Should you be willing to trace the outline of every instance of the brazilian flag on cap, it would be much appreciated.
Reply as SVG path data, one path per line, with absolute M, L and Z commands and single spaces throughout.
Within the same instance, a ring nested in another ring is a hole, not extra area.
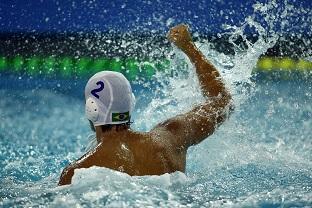
M 112 113 L 112 122 L 119 122 L 128 121 L 129 119 L 129 112 L 125 112 L 123 113 Z

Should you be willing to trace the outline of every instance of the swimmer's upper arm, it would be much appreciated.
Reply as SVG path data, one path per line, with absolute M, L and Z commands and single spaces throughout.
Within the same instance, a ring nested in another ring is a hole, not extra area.
M 191 146 L 199 143 L 213 133 L 220 123 L 221 124 L 227 117 L 232 108 L 231 100 L 230 96 L 226 95 L 222 97 L 214 97 L 211 101 L 207 101 L 204 103 L 195 107 L 190 111 L 188 112 L 169 119 L 157 125 L 152 131 L 163 132 L 171 133 L 170 134 L 169 138 L 176 147 L 186 149 Z
M 86 168 L 88 168 L 92 166 L 97 165 L 100 163 L 98 162 L 100 158 L 99 155 L 100 155 L 99 151 L 96 151 L 92 153 L 87 153 L 75 162 L 66 167 L 62 172 L 58 185 L 60 186 L 63 185 L 71 184 L 75 169 Z

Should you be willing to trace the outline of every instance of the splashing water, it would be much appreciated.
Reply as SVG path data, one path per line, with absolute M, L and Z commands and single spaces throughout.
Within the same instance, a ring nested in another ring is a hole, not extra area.
M 115 207 L 221 207 L 307 207 L 312 206 L 312 129 L 312 80 L 269 81 L 257 80 L 252 73 L 259 56 L 263 54 L 279 40 L 283 39 L 283 34 L 290 25 L 290 18 L 298 12 L 307 14 L 305 21 L 311 24 L 310 10 L 294 7 L 287 1 L 282 4 L 272 1 L 267 4 L 254 4 L 254 13 L 260 14 L 261 19 L 256 15 L 248 17 L 239 25 L 223 25 L 227 32 L 218 35 L 228 38 L 234 49 L 234 54 L 225 54 L 217 51 L 213 43 L 201 38 L 195 43 L 218 68 L 232 94 L 236 108 L 232 116 L 208 139 L 188 151 L 186 175 L 180 172 L 158 176 L 131 177 L 126 174 L 99 167 L 77 170 L 70 186 L 56 187 L 60 172 L 65 165 L 83 154 L 83 148 L 87 143 L 89 131 L 83 116 L 83 101 L 44 89 L 26 90 L 17 90 L 1 89 L 0 112 L 1 117 L 0 130 L 0 168 L 0 205 L 5 207 L 20 206 L 79 207 L 96 207 L 100 206 Z M 133 129 L 147 131 L 159 122 L 178 114 L 188 111 L 192 106 L 203 101 L 196 75 L 191 64 L 182 53 L 175 49 L 167 55 L 170 60 L 170 65 L 165 71 L 159 72 L 154 76 L 156 84 L 150 84 L 145 81 L 141 84 L 148 86 L 138 97 L 137 109 L 134 115 Z M 300 56 L 307 59 L 312 55 L 307 41 L 307 51 Z M 251 30 L 256 34 L 255 39 L 249 39 L 247 33 Z

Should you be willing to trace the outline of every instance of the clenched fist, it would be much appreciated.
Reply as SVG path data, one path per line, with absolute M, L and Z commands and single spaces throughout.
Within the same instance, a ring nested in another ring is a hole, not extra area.
M 184 24 L 181 24 L 176 26 L 172 28 L 171 28 L 168 34 L 168 39 L 178 47 L 181 49 L 186 49 L 191 43 L 192 45 L 192 39 L 190 34 L 188 30 L 188 26 Z

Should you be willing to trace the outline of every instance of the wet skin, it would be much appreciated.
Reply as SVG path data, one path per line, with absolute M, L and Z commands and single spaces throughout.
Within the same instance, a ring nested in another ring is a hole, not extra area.
M 213 133 L 218 126 L 228 117 L 229 113 L 233 107 L 231 100 L 231 96 L 225 87 L 217 70 L 203 55 L 193 42 L 190 34 L 186 25 L 179 25 L 169 30 L 168 39 L 186 54 L 194 65 L 199 81 L 202 93 L 207 98 L 206 101 L 195 107 L 188 112 L 169 119 L 157 125 L 150 132 L 135 132 L 126 127 L 118 128 L 116 126 L 107 131 L 103 131 L 99 126 L 95 127 L 98 146 L 64 169 L 60 178 L 59 185 L 70 184 L 73 176 L 75 169 L 97 166 L 104 167 L 119 171 L 124 172 L 130 175 L 159 175 L 179 171 L 184 172 L 185 170 L 187 149 L 191 146 L 199 143 Z

